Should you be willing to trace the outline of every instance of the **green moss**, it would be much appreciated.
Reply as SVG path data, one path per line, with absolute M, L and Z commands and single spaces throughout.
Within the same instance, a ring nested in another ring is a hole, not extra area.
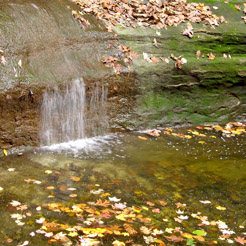
M 160 124 L 167 122 L 174 122 L 198 124 L 206 122 L 220 122 L 222 123 L 228 120 L 230 111 L 226 106 L 231 99 L 229 94 L 225 90 L 221 89 L 214 89 L 208 90 L 197 87 L 189 91 L 175 91 L 174 95 L 173 93 L 163 91 L 155 92 L 152 91 L 142 96 L 138 101 L 137 113 L 142 116 L 142 119 L 146 117 L 147 124 L 153 124 L 153 122 Z

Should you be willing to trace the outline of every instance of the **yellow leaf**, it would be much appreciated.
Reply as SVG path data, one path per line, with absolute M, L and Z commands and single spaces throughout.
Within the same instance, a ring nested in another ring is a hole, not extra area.
M 6 149 L 3 149 L 3 153 L 6 157 L 8 154 Z
M 78 236 L 78 233 L 76 232 L 70 232 L 69 234 L 68 232 L 68 236 L 74 237 Z
M 183 233 L 182 236 L 189 239 L 194 237 L 193 236 L 193 235 L 189 233 Z
M 125 243 L 117 240 L 116 239 L 113 243 L 114 246 L 125 246 Z
M 166 246 L 166 245 L 163 241 L 158 239 L 154 239 L 155 242 L 160 244 L 160 246 Z
M 203 144 L 206 142 L 204 141 L 200 141 L 197 143 Z
M 53 172 L 50 170 L 46 170 L 45 173 L 47 174 L 51 174 Z
M 126 220 L 123 214 L 120 214 L 116 216 L 116 219 L 123 221 L 127 221 Z
M 191 139 L 193 137 L 189 135 L 187 135 L 183 136 L 187 139 Z
M 58 240 L 52 239 L 48 240 L 51 242 L 56 242 Z
M 221 210 L 226 210 L 226 208 L 221 206 L 217 206 L 216 209 Z
M 103 197 L 101 198 L 108 196 L 110 196 L 110 193 L 105 193 L 103 194 L 99 197 Z
M 50 186 L 46 187 L 48 190 L 53 190 L 54 188 L 54 186 Z

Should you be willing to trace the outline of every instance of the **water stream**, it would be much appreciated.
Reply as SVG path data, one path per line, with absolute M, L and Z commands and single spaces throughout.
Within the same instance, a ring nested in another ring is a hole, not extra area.
M 41 110 L 41 125 L 40 133 L 41 145 L 50 145 L 73 141 L 79 139 L 83 139 L 89 136 L 94 136 L 105 133 L 108 124 L 107 121 L 107 89 L 97 84 L 91 89 L 90 94 L 87 99 L 86 96 L 85 85 L 83 79 L 76 79 L 71 84 L 67 85 L 64 91 L 63 91 L 56 87 L 50 91 L 47 91 L 43 96 L 43 100 Z

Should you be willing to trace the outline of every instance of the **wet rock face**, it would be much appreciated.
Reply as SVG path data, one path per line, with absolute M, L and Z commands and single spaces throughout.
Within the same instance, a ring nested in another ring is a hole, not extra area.
M 31 95 L 29 90 L 21 90 L 17 91 L 9 91 L 5 93 L 0 93 L 0 129 L 1 133 L 0 144 L 2 148 L 9 148 L 15 146 L 23 146 L 21 145 L 29 146 L 38 145 L 37 133 L 38 133 L 39 112 L 40 98 L 40 93 L 36 93 Z
M 115 30 L 123 44 L 131 47 L 134 51 L 138 53 L 140 58 L 133 60 L 133 69 L 136 74 L 136 80 L 138 92 L 135 108 L 136 118 L 135 125 L 142 125 L 150 127 L 157 124 L 165 126 L 169 125 L 198 124 L 208 122 L 225 122 L 229 120 L 234 120 L 245 119 L 245 103 L 246 97 L 239 89 L 245 90 L 246 83 L 245 76 L 246 58 L 244 49 L 246 42 L 245 38 L 246 34 L 245 24 L 241 18 L 242 12 L 237 12 L 232 5 L 217 1 L 210 4 L 206 1 L 217 16 L 224 16 L 227 22 L 213 28 L 203 23 L 197 24 L 192 23 L 194 34 L 192 38 L 182 35 L 187 26 L 186 22 L 175 27 L 168 27 L 167 30 L 158 30 L 159 34 L 154 29 L 128 28 L 116 27 Z M 172 54 L 177 57 L 182 55 L 187 61 L 179 70 L 175 65 L 175 61 L 169 58 L 169 63 L 163 62 L 159 57 L 166 58 Z M 155 57 L 159 59 L 159 62 L 148 62 L 144 53 L 147 53 L 149 57 Z M 210 52 L 216 57 L 209 56 Z M 198 58 L 197 51 L 201 52 L 200 53 Z M 216 9 L 212 7 L 216 5 Z M 154 45 L 157 41 L 158 45 Z
M 71 10 L 65 6 L 70 5 L 72 9 L 79 10 L 75 4 L 67 0 L 62 3 L 58 0 L 47 1 L 43 0 L 25 0 L 11 1 L 3 0 L 0 4 L 0 32 L 1 36 L 0 51 L 0 129 L 1 133 L 0 147 L 4 148 L 23 145 L 39 145 L 38 135 L 40 118 L 40 108 L 43 92 L 47 87 L 51 88 L 55 85 L 62 86 L 78 78 L 83 78 L 89 89 L 94 82 L 108 85 L 108 115 L 110 119 L 110 129 L 115 130 L 129 130 L 149 127 L 153 127 L 158 124 L 164 126 L 170 125 L 197 124 L 208 122 L 224 122 L 230 120 L 240 120 L 245 119 L 246 105 L 245 84 L 246 68 L 245 44 L 246 30 L 240 13 L 233 10 L 231 6 L 224 3 L 216 3 L 218 9 L 212 11 L 219 16 L 223 14 L 228 23 L 224 23 L 214 29 L 204 24 L 192 24 L 194 28 L 194 37 L 190 38 L 182 34 L 186 28 L 186 23 L 160 31 L 158 36 L 155 29 L 129 28 L 115 27 L 114 32 L 118 33 L 119 41 L 115 40 L 113 33 L 108 33 L 103 23 L 92 17 L 86 17 L 91 25 L 84 29 L 77 20 L 72 17 Z M 139 54 L 139 58 L 134 58 L 129 73 L 127 63 L 120 76 L 115 76 L 113 69 L 104 66 L 101 60 L 103 56 L 117 56 L 119 44 L 126 45 Z M 174 65 L 175 61 L 171 60 L 167 63 L 162 61 L 150 63 L 144 59 L 143 52 L 156 57 L 168 57 L 173 53 L 176 57 L 183 55 L 187 61 L 180 70 Z M 207 55 L 211 52 L 215 55 L 215 59 L 209 60 Z M 201 56 L 197 60 L 196 51 L 201 50 Z M 231 58 L 224 58 L 222 54 L 230 54 Z M 153 39 L 157 40 L 158 45 L 154 45 Z

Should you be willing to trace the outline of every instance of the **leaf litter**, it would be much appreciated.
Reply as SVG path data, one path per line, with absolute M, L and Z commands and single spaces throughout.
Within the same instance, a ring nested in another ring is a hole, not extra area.
M 194 31 L 191 23 L 199 23 L 204 22 L 212 27 L 217 26 L 221 23 L 227 22 L 223 16 L 219 17 L 212 13 L 211 8 L 201 3 L 191 3 L 184 0 L 167 1 L 155 0 L 148 1 L 136 0 L 131 1 L 125 0 L 85 0 L 71 0 L 78 5 L 81 11 L 72 10 L 72 14 L 81 24 L 84 29 L 88 28 L 90 25 L 89 21 L 86 19 L 86 15 L 93 15 L 99 20 L 104 21 L 106 28 L 108 32 L 113 32 L 114 27 L 118 25 L 125 27 L 142 28 L 167 29 L 168 26 L 176 26 L 187 21 L 187 29 L 184 30 L 182 34 L 190 38 L 194 37 Z M 105 66 L 113 68 L 116 78 L 123 72 L 123 66 L 127 67 L 128 72 L 130 72 L 133 59 L 138 57 L 137 53 L 130 50 L 130 46 L 122 50 L 123 45 L 119 45 L 116 54 L 121 54 L 116 56 L 103 56 L 102 61 Z M 168 58 L 150 56 L 146 57 L 144 54 L 144 59 L 151 63 L 159 63 L 160 60 L 168 64 L 169 62 Z M 181 61 L 182 55 L 175 59 L 175 68 L 180 69 L 182 68 L 183 61 Z M 153 42 L 154 47 L 158 47 L 161 45 L 154 37 Z M 161 36 L 160 32 L 156 30 L 156 36 Z M 210 60 L 214 59 L 211 52 L 209 56 Z M 109 46 L 114 48 L 114 44 L 110 43 Z M 115 41 L 119 40 L 118 39 L 116 34 Z

